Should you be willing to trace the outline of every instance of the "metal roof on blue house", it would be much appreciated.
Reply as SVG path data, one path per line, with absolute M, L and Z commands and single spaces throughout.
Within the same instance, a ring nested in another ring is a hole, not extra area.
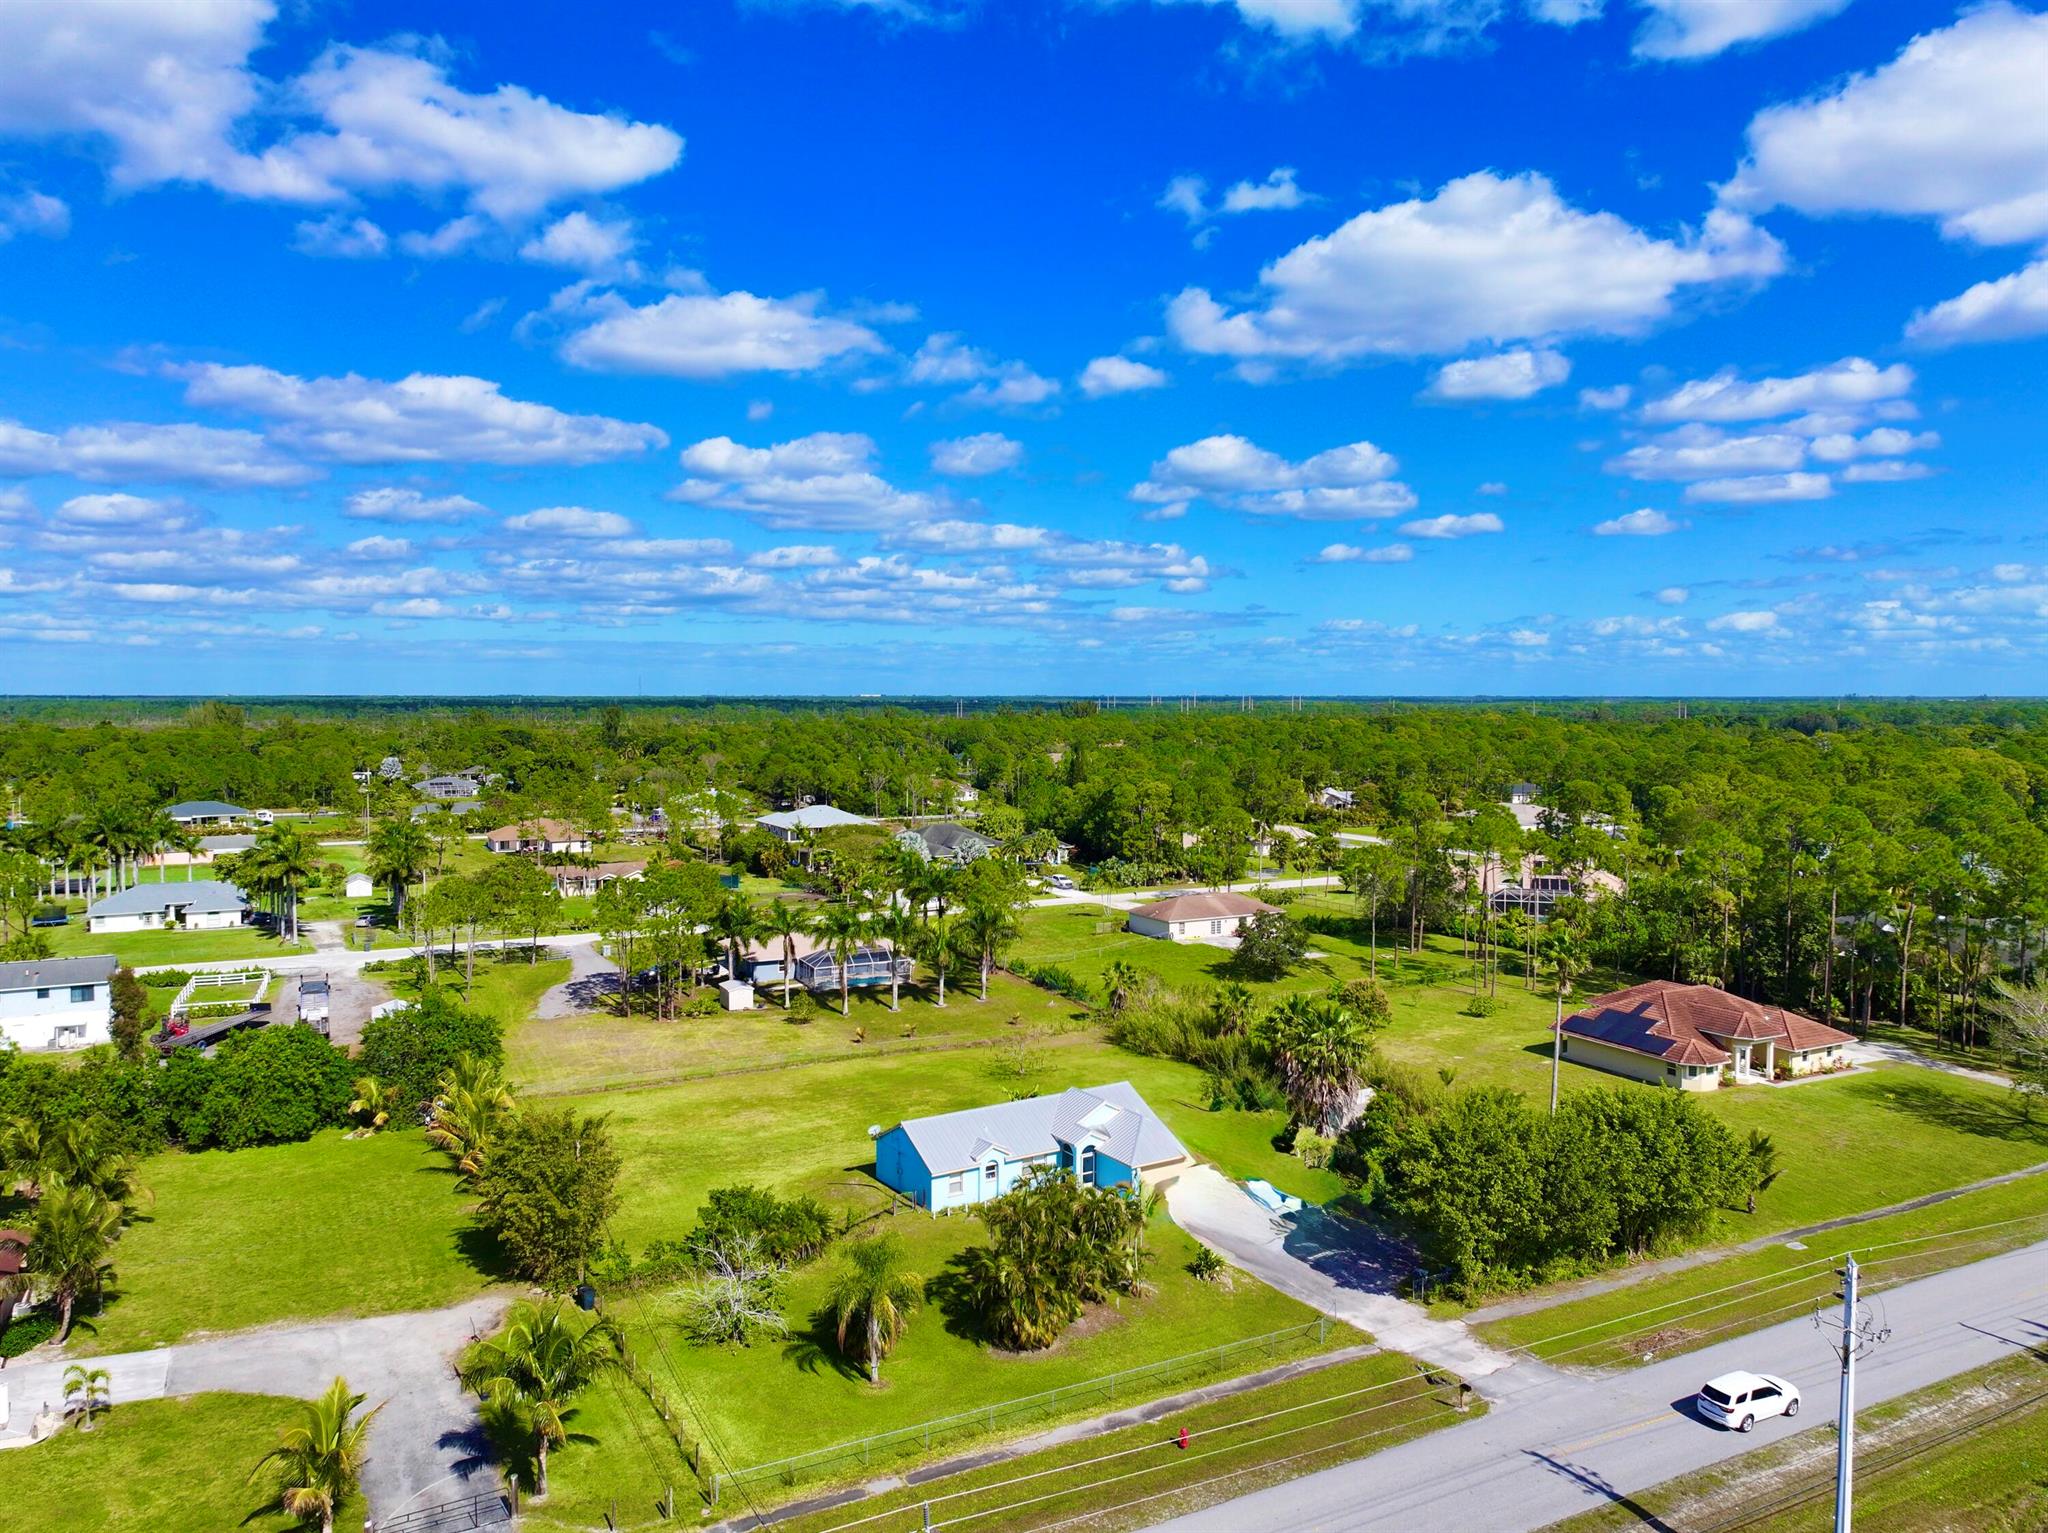
M 116 891 L 93 903 L 86 912 L 90 918 L 143 914 L 177 907 L 199 913 L 225 913 L 245 909 L 249 902 L 234 884 L 212 880 L 187 882 L 147 883 Z
M 1188 1153 L 1128 1082 L 1118 1082 L 1086 1089 L 1072 1088 L 1060 1093 L 903 1121 L 899 1126 L 934 1177 L 972 1168 L 994 1149 L 1013 1160 L 1054 1155 L 1060 1146 L 1094 1142 L 1106 1156 L 1137 1169 L 1185 1158 Z

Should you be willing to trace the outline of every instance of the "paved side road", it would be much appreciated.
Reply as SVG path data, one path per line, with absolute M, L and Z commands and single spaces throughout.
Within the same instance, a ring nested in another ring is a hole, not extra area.
M 1836 1419 L 1838 1367 L 1829 1341 L 1807 1317 L 1629 1372 L 1594 1379 L 1556 1375 L 1541 1389 L 1519 1391 L 1483 1418 L 1159 1525 L 1179 1533 L 1409 1533 L 1432 1529 L 1524 1533 Z M 1873 1405 L 2048 1343 L 2048 1241 L 1886 1291 L 1872 1303 L 1892 1333 L 1858 1365 L 1858 1404 Z M 1765 1422 L 1748 1437 L 1709 1426 L 1692 1413 L 1692 1396 L 1706 1379 L 1737 1368 L 1761 1369 L 1787 1376 L 1802 1390 L 1804 1406 L 1798 1420 Z
M 169 1347 L 86 1360 L 110 1373 L 112 1404 L 218 1391 L 313 1398 L 337 1376 L 345 1376 L 369 1406 L 384 1406 L 372 1424 L 364 1486 L 371 1513 L 381 1521 L 411 1507 L 434 1505 L 500 1487 L 496 1469 L 485 1456 L 472 1400 L 453 1377 L 453 1359 L 475 1336 L 495 1330 L 508 1300 L 492 1295 L 435 1311 L 267 1328 Z M 11 1398 L 7 1432 L 23 1432 L 44 1403 L 61 1409 L 64 1361 L 12 1366 L 0 1376 Z M 251 1466 L 212 1463 L 200 1452 L 193 1472 L 246 1474 Z

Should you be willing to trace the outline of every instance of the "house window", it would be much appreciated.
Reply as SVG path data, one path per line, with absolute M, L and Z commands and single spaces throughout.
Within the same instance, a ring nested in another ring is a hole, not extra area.
M 1095 1186 L 1095 1148 L 1091 1145 L 1083 1145 L 1079 1152 L 1079 1161 L 1078 1180 L 1082 1186 Z
M 1673 1065 L 1666 1064 L 1666 1076 L 1675 1076 L 1677 1073 L 1677 1068 Z
M 1211 934 L 1222 934 L 1224 925 L 1223 921 L 1219 919 L 1211 921 Z
M 1000 1163 L 992 1160 L 984 1169 L 984 1176 L 986 1185 L 991 1188 L 1000 1187 Z
M 83 1003 L 90 1002 L 94 999 L 95 987 L 91 985 L 71 986 L 70 993 L 70 1000 L 75 1003 Z
M 49 999 L 51 993 L 49 987 L 38 987 L 36 991 L 36 998 L 39 1000 L 45 1000 Z
M 955 1176 L 950 1179 L 948 1190 L 950 1195 L 957 1196 L 964 1194 L 964 1176 Z

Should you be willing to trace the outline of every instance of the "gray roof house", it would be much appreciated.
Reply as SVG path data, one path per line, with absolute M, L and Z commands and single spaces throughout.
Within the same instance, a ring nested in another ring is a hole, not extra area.
M 243 818 L 250 814 L 247 810 L 224 801 L 185 801 L 172 805 L 167 812 L 169 818 L 181 824 L 205 823 Z
M 848 826 L 871 825 L 873 821 L 826 804 L 810 804 L 797 809 L 772 813 L 760 817 L 756 824 L 784 841 L 795 841 L 801 834 Z
M 94 933 L 136 931 L 172 928 L 217 929 L 241 925 L 250 910 L 246 899 L 236 885 L 214 880 L 198 880 L 186 882 L 145 883 L 115 892 L 91 904 L 86 912 L 89 931 Z
M 922 827 L 907 829 L 897 834 L 895 840 L 928 860 L 964 864 L 988 855 L 995 849 L 995 842 L 976 831 L 952 823 L 939 823 Z
M 1048 1166 L 1073 1172 L 1085 1186 L 1138 1186 L 1144 1171 L 1183 1164 L 1189 1154 L 1128 1082 L 1115 1083 L 904 1121 L 876 1137 L 876 1174 L 881 1181 L 933 1212 L 991 1199 L 1007 1192 L 1033 1167 Z

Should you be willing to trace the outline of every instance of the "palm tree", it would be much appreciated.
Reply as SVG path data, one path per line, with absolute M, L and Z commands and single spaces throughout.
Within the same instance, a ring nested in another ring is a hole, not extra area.
M 1288 997 L 1264 1020 L 1264 1034 L 1279 1069 L 1282 1087 L 1297 1118 L 1325 1135 L 1341 1131 L 1351 1106 L 1356 1099 L 1371 1048 L 1368 1026 L 1337 999 L 1296 994 Z
M 268 1465 L 276 1464 L 279 1487 L 277 1504 L 289 1515 L 302 1521 L 318 1519 L 322 1533 L 333 1533 L 337 1509 L 357 1490 L 365 1461 L 369 1425 L 382 1406 L 355 1417 L 366 1396 L 351 1392 L 345 1378 L 337 1377 L 319 1399 L 302 1403 L 303 1419 L 281 1430 L 279 1444 L 258 1461 L 249 1478 L 254 1481 Z
M 1554 1116 L 1558 1106 L 1563 1014 L 1562 1003 L 1569 992 L 1572 978 L 1583 966 L 1576 936 L 1571 927 L 1559 920 L 1547 923 L 1538 944 L 1539 955 L 1552 972 L 1555 983 L 1556 1012 L 1553 1029 L 1553 1049 L 1550 1111 Z
M 820 914 L 814 929 L 832 957 L 839 974 L 843 1016 L 850 1016 L 850 963 L 870 938 L 867 915 L 847 905 L 834 905 Z
M 987 1002 L 990 974 L 1004 950 L 1021 935 L 1019 925 L 1007 905 L 983 900 L 969 906 L 960 920 L 959 929 L 963 941 L 978 959 L 981 1001 Z
M 123 1208 L 88 1189 L 46 1186 L 37 1204 L 28 1240 L 0 1236 L 0 1250 L 12 1249 L 20 1254 L 20 1270 L 0 1280 L 0 1297 L 19 1299 L 33 1291 L 57 1301 L 60 1343 L 69 1339 L 77 1304 L 97 1298 L 114 1275 L 110 1257 L 122 1228 Z
M 537 1302 L 522 1301 L 511 1307 L 504 1331 L 478 1345 L 462 1371 L 463 1382 L 493 1406 L 516 1414 L 533 1434 L 536 1468 L 535 1498 L 547 1495 L 547 1457 L 550 1449 L 567 1441 L 572 1397 L 600 1375 L 622 1366 L 607 1322 L 582 1312 L 560 1297 Z
M 726 947 L 728 975 L 735 980 L 739 977 L 739 951 L 761 937 L 767 929 L 753 903 L 741 895 L 733 894 L 723 899 L 713 913 L 709 923 L 713 932 Z
M 829 1292 L 828 1302 L 835 1315 L 837 1342 L 843 1352 L 850 1332 L 858 1330 L 870 1383 L 878 1386 L 881 1361 L 901 1338 L 910 1314 L 923 1299 L 923 1279 L 905 1268 L 902 1241 L 895 1234 L 886 1234 L 849 1243 L 844 1249 L 842 1268 Z
M 463 1055 L 441 1076 L 426 1127 L 428 1140 L 451 1156 L 462 1178 L 472 1182 L 481 1174 L 497 1131 L 518 1106 L 496 1065 L 472 1055 Z
M 887 944 L 889 949 L 891 994 L 890 1009 L 892 1013 L 900 1011 L 900 956 L 912 942 L 919 929 L 917 919 L 906 902 L 891 897 L 873 918 L 871 928 L 873 935 Z
M 300 889 L 319 875 L 316 849 L 300 829 L 286 824 L 274 824 L 263 831 L 252 848 L 237 861 L 237 873 L 282 903 L 278 928 L 288 941 L 298 937 L 297 911 Z
M 427 836 L 420 826 L 407 816 L 380 822 L 368 838 L 369 869 L 373 877 L 388 884 L 392 891 L 392 912 L 395 920 L 402 914 L 407 888 L 423 876 L 431 850 Z
M 782 951 L 782 1003 L 785 1010 L 789 1008 L 791 1001 L 796 940 L 810 932 L 812 923 L 806 912 L 792 900 L 775 900 L 768 907 L 760 923 L 764 936 L 779 940 Z
M 1101 977 L 1111 1015 L 1121 1015 L 1142 985 L 1143 977 L 1137 969 L 1126 960 L 1116 959 L 1106 966 Z
M 76 1395 L 76 1408 L 80 1418 L 80 1431 L 92 1431 L 94 1411 L 105 1409 L 109 1402 L 111 1390 L 110 1373 L 104 1368 L 90 1368 L 75 1364 L 67 1368 L 63 1377 L 64 1397 L 68 1408 Z
M 99 1124 L 102 1120 L 73 1118 L 46 1134 L 33 1135 L 35 1160 L 19 1162 L 32 1172 L 34 1181 L 42 1187 L 60 1186 L 89 1191 L 115 1204 L 123 1206 L 151 1195 L 134 1181 L 135 1160 L 108 1142 Z M 24 1123 L 17 1128 L 33 1130 Z M 26 1140 L 19 1147 L 30 1148 Z
M 944 1009 L 946 977 L 951 966 L 961 954 L 960 941 L 950 918 L 942 913 L 928 918 L 923 924 L 919 942 L 922 956 L 935 972 L 937 981 L 936 1005 Z
M 397 1106 L 400 1090 L 397 1085 L 385 1085 L 373 1075 L 366 1074 L 355 1081 L 348 1112 L 360 1119 L 357 1134 L 364 1137 L 372 1135 L 388 1123 L 393 1109 Z

